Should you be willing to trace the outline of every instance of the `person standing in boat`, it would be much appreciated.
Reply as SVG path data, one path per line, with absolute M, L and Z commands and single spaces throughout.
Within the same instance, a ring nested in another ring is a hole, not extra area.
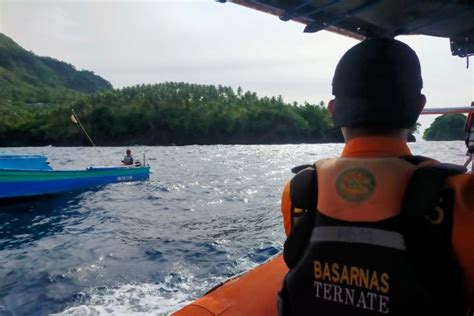
M 132 165 L 134 164 L 134 160 L 130 149 L 127 149 L 126 152 L 126 154 L 121 162 L 125 165 Z
M 420 64 L 416 53 L 407 45 L 394 39 L 375 38 L 363 41 L 346 52 L 337 65 L 332 84 L 335 99 L 330 101 L 328 107 L 336 127 L 340 127 L 346 141 L 340 158 L 322 160 L 301 169 L 284 187 L 281 205 L 285 231 L 288 236 L 284 246 L 284 259 L 289 269 L 278 297 L 278 315 L 470 315 L 468 311 L 474 304 L 474 251 L 471 245 L 474 238 L 474 175 L 466 174 L 464 167 L 442 164 L 430 158 L 412 155 L 406 143 L 408 129 L 415 124 L 426 102 L 425 96 L 421 94 L 422 84 Z
M 465 127 L 466 137 L 465 142 L 468 150 L 468 154 L 474 154 L 474 113 L 470 113 L 467 118 L 466 121 Z M 470 105 L 474 107 L 474 102 Z

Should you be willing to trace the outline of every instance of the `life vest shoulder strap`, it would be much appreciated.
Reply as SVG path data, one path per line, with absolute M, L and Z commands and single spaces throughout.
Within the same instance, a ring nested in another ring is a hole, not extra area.
M 408 155 L 400 157 L 400 159 L 404 160 L 412 164 L 418 166 L 427 163 L 431 162 L 433 163 L 437 163 L 437 161 L 431 158 L 420 155 Z
M 285 262 L 291 269 L 299 260 L 303 254 L 309 242 L 316 214 L 317 198 L 317 178 L 315 164 L 311 165 L 305 165 L 296 167 L 291 170 L 297 174 L 290 180 L 291 222 L 292 230 L 285 242 L 284 250 L 283 254 Z M 291 245 L 297 245 L 297 247 L 289 246 Z
M 409 217 L 426 217 L 430 211 L 436 207 L 443 192 L 446 178 L 455 175 L 464 173 L 468 170 L 463 166 L 451 164 L 441 163 L 416 169 L 411 178 L 406 189 L 404 199 L 402 203 L 402 215 L 405 215 Z
M 410 260 L 420 282 L 431 297 L 445 298 L 452 302 L 458 302 L 458 306 L 462 306 L 461 298 L 462 272 L 453 250 L 452 241 L 454 192 L 445 188 L 445 182 L 448 177 L 466 172 L 466 168 L 457 165 L 447 164 L 437 164 L 432 166 L 422 167 L 415 171 L 408 184 L 402 204 L 401 216 L 403 233 Z
M 300 168 L 295 176 L 291 179 L 290 184 L 291 215 L 292 227 L 296 222 L 297 218 L 309 210 L 316 210 L 317 202 L 317 183 L 316 168 L 314 164 L 312 165 L 307 165 L 296 167 Z

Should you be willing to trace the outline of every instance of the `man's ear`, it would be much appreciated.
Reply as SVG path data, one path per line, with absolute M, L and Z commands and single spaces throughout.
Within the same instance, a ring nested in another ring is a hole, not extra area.
M 333 99 L 329 101 L 328 106 L 327 108 L 331 115 L 333 115 L 335 106 L 335 99 Z
M 420 114 L 423 110 L 425 106 L 426 102 L 426 96 L 423 94 L 421 94 L 419 100 L 418 107 L 418 111 Z

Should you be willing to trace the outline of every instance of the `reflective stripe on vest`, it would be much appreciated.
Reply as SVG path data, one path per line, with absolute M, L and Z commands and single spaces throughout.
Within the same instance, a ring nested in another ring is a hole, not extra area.
M 364 227 L 331 226 L 320 226 L 313 229 L 310 241 L 312 242 L 332 242 L 355 243 L 365 244 L 386 247 L 401 250 L 406 250 L 404 239 L 400 233 L 396 232 L 379 229 Z

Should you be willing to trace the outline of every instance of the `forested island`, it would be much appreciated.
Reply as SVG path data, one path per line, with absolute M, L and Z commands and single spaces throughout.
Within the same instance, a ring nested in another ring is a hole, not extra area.
M 156 145 L 219 144 L 261 144 L 341 141 L 342 137 L 339 131 L 333 128 L 330 117 L 323 104 L 286 104 L 281 97 L 258 97 L 255 93 L 229 87 L 170 82 L 151 85 L 140 85 L 114 90 L 109 82 L 89 71 L 77 71 L 72 65 L 47 57 L 41 57 L 25 50 L 5 35 L 0 34 L 0 146 L 77 145 L 89 145 L 88 141 L 70 118 L 72 108 L 76 111 L 83 124 L 97 143 L 101 145 L 128 145 L 133 144 Z
M 90 145 L 88 140 L 71 120 L 71 109 L 75 110 L 84 126 L 99 145 L 130 145 L 134 144 L 153 145 L 230 144 L 269 144 L 343 142 L 340 130 L 334 127 L 323 102 L 316 104 L 285 103 L 282 97 L 259 97 L 256 93 L 224 86 L 203 85 L 180 82 L 169 82 L 150 85 L 139 85 L 115 90 L 108 81 L 89 71 L 77 71 L 73 65 L 47 57 L 41 57 L 25 50 L 8 37 L 0 33 L 0 146 L 41 146 L 45 145 L 66 146 Z
M 464 127 L 466 120 L 466 116 L 462 114 L 448 114 L 437 117 L 428 129 L 425 130 L 423 137 L 426 140 L 442 141 L 459 140 L 464 140 L 466 137 L 466 132 L 464 131 Z
M 322 104 L 287 104 L 280 98 L 258 97 L 255 93 L 236 91 L 229 87 L 188 84 L 188 83 L 170 83 L 151 85 L 142 85 L 116 90 L 104 91 L 89 95 L 77 95 L 75 99 L 63 105 L 16 106 L 20 111 L 12 111 L 1 117 L 2 131 L 0 141 L 1 146 L 46 145 L 87 145 L 88 141 L 70 119 L 72 107 L 76 111 L 83 124 L 99 145 L 117 145 L 138 144 L 151 145 L 226 144 L 267 144 L 303 142 L 333 142 L 342 140 L 338 130 L 333 128 L 329 114 Z

